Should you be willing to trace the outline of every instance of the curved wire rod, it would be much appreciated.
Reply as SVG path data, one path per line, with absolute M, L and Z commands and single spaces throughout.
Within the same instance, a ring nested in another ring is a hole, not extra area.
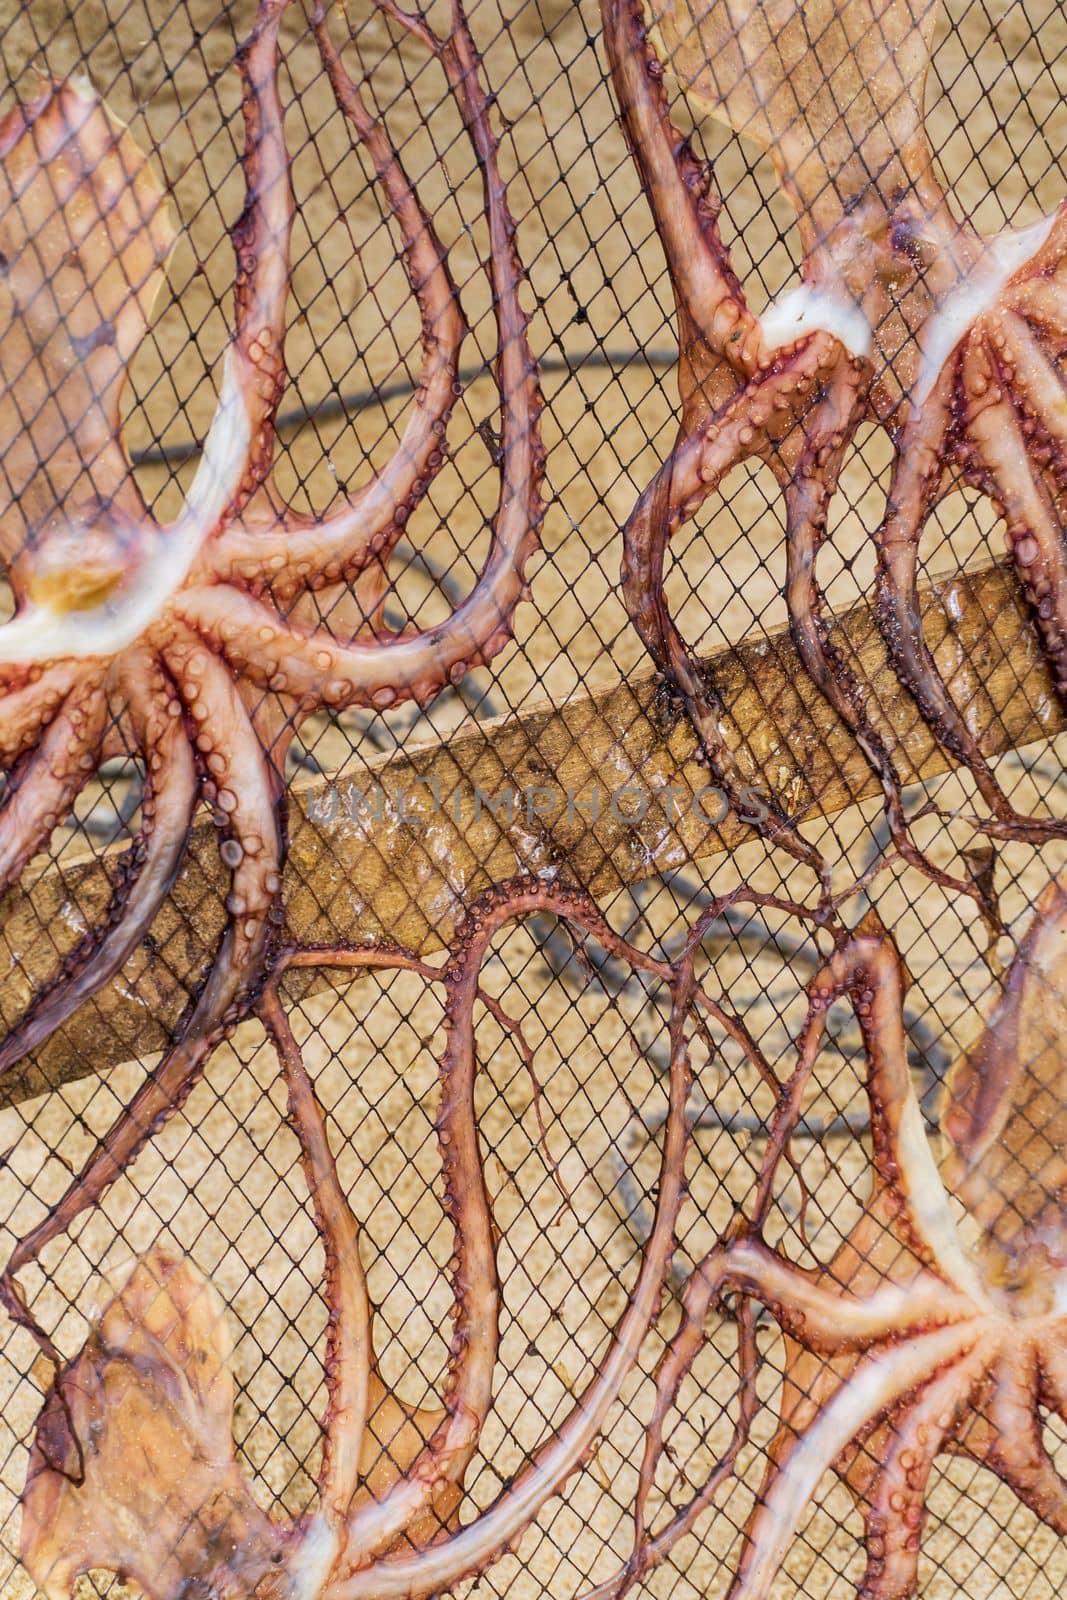
M 279 412 L 275 422 L 275 432 L 280 434 L 297 430 L 309 424 L 341 417 L 410 396 L 417 388 L 417 380 L 405 378 L 392 383 L 329 396 L 314 407 L 298 406 Z M 668 347 L 645 349 L 635 348 L 592 350 L 575 356 L 542 356 L 538 363 L 540 374 L 565 373 L 571 375 L 583 370 L 612 369 L 641 365 L 653 368 L 671 369 L 677 364 L 679 351 Z M 187 440 L 171 445 L 158 444 L 130 452 L 134 467 L 179 466 L 198 458 L 202 452 L 203 441 Z M 492 368 L 483 362 L 460 367 L 457 381 L 464 385 L 492 376 Z

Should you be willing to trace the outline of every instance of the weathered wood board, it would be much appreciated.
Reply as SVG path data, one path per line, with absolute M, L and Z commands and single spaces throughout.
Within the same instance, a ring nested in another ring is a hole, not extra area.
M 366 762 L 353 780 L 316 779 L 293 793 L 284 898 L 289 933 L 303 943 L 364 942 L 384 934 L 425 954 L 442 948 L 468 901 L 489 884 L 521 871 L 559 873 L 598 894 L 739 845 L 752 831 L 736 814 L 715 822 L 722 808 L 695 756 L 693 731 L 650 674 L 564 704 L 481 724 L 469 735 Z M 120 979 L 88 1004 L 5 1084 L 2 1099 L 12 1101 L 161 1048 L 207 968 L 223 927 L 226 877 L 206 811 L 197 822 L 178 883 L 141 950 Z M 722 693 L 729 736 L 752 788 L 772 794 L 793 814 L 834 813 L 879 790 L 862 754 L 803 675 L 788 632 L 767 639 L 745 641 L 708 662 Z M 990 755 L 1056 733 L 1065 723 L 1014 578 L 997 565 L 931 585 L 923 597 L 926 633 L 958 701 L 967 707 Z M 7 972 L 0 982 L 0 1012 L 9 1023 L 56 965 L 49 928 L 92 923 L 109 901 L 112 858 L 63 863 L 8 894 L 1 909 Z M 860 605 L 838 620 L 837 633 L 894 733 L 902 778 L 930 777 L 950 767 L 891 674 L 868 606 Z

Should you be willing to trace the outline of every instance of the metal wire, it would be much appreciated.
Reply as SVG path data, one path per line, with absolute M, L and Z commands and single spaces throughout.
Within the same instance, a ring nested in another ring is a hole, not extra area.
M 468 6 L 512 213 L 544 409 L 546 513 L 511 645 L 487 665 L 459 661 L 441 692 L 404 703 L 308 708 L 282 671 L 260 684 L 229 662 L 226 683 L 278 767 L 287 855 L 263 964 L 189 1093 L 104 1197 L 17 1275 L 28 1308 L 64 1361 L 76 1360 L 102 1305 L 159 1244 L 214 1286 L 232 1345 L 234 1447 L 257 1504 L 295 1526 L 319 1502 L 324 1376 L 334 1326 L 321 1224 L 283 1068 L 261 1025 L 285 951 L 303 949 L 276 993 L 325 1116 L 323 1137 L 357 1227 L 381 1384 L 405 1418 L 438 1416 L 449 1370 L 455 1249 L 442 1130 L 462 914 L 505 879 L 589 892 L 620 944 L 545 910 L 502 932 L 486 953 L 473 1004 L 478 1138 L 502 1293 L 493 1410 L 464 1476 L 463 1525 L 505 1497 L 596 1372 L 653 1234 L 676 1053 L 668 967 L 707 915 L 694 969 L 721 1015 L 685 1020 L 695 1084 L 688 1103 L 687 1187 L 660 1315 L 582 1467 L 481 1574 L 448 1592 L 570 1599 L 609 1577 L 628 1556 L 655 1375 L 696 1263 L 751 1214 L 806 1025 L 806 991 L 832 952 L 828 925 L 792 916 L 798 869 L 759 835 L 660 812 L 672 777 L 695 795 L 707 779 L 684 708 L 638 638 L 620 583 L 623 525 L 701 408 L 698 336 L 682 318 L 610 78 L 597 0 L 485 0 Z M 142 154 L 178 230 L 151 312 L 78 347 L 85 370 L 120 346 L 128 366 L 118 510 L 144 502 L 159 525 L 175 518 L 201 463 L 241 296 L 230 237 L 245 201 L 239 51 L 257 12 L 252 0 L 107 0 L 98 7 L 0 0 L 0 55 L 14 97 L 27 107 L 43 82 L 90 85 Z M 763 709 L 739 734 L 743 761 L 778 761 L 784 813 L 812 774 L 834 770 L 834 804 L 815 793 L 800 822 L 844 879 L 863 881 L 842 927 L 887 928 L 907 970 L 904 1048 L 932 1149 L 954 1064 L 966 1060 L 1063 846 L 995 841 L 989 864 L 1006 938 L 991 942 L 973 903 L 894 855 L 895 841 L 843 729 L 827 717 L 820 749 L 797 739 L 799 687 L 788 640 L 781 475 L 771 453 L 729 473 L 712 505 L 673 532 L 663 599 L 696 658 L 725 665 L 724 724 L 746 703 Z M 284 135 L 296 202 L 276 466 L 242 511 L 250 538 L 265 537 L 282 501 L 301 519 L 323 519 L 403 453 L 408 418 L 427 401 L 425 330 L 396 207 L 328 82 L 308 20 L 294 4 L 282 21 Z M 470 331 L 436 448 L 380 558 L 278 602 L 294 628 L 389 643 L 407 630 L 442 630 L 476 587 L 492 536 L 502 472 L 496 284 L 483 180 L 442 63 L 386 0 L 353 0 L 328 14 L 346 65 L 432 223 Z M 210 765 L 210 730 L 198 752 L 198 806 L 159 907 L 120 970 L 0 1081 L 0 1259 L 41 1224 L 210 990 L 241 902 L 230 877 L 245 857 Z M 1067 165 L 1062 18 L 1053 0 L 1014 0 L 999 12 L 949 0 L 933 54 L 926 121 L 958 213 L 989 234 L 1059 204 Z M 5 1032 L 40 1005 L 128 908 L 160 797 L 115 686 L 91 779 L 3 890 L 0 997 Z M 678 1400 L 648 1510 L 659 1528 L 727 1454 L 744 1386 L 739 1346 L 751 1313 L 762 1419 L 706 1515 L 635 1593 L 678 1600 L 728 1592 L 771 1456 L 789 1352 L 777 1317 L 728 1292 Z M 869 1054 L 853 1007 L 840 1000 L 768 1193 L 762 1234 L 783 1258 L 819 1274 L 870 1207 Z M 1067 1579 L 1064 1544 L 990 1472 L 957 1452 L 936 1465 L 926 1501 L 919 1593 L 1054 1597 Z M 756 311 L 798 278 L 802 246 L 759 132 L 711 120 L 668 69 L 672 113 L 713 175 L 718 230 Z M 997 779 L 1020 809 L 1064 818 L 1064 751 L 1036 647 L 1007 666 L 996 704 L 987 683 L 1005 616 L 994 616 L 977 663 L 955 660 L 953 628 L 931 643 L 972 726 L 1004 745 L 1000 726 L 1049 732 L 996 762 Z M 12 354 L 25 319 L 16 280 L 0 305 L 3 604 L 45 535 L 33 519 L 47 411 Z M 856 617 L 871 598 L 893 439 L 872 422 L 849 447 L 817 564 L 829 612 Z M 24 1324 L 0 1323 L 0 1600 L 28 1594 L 20 1496 L 51 1369 Z M 859 1582 L 860 1501 L 829 1473 L 782 1565 L 782 1595 L 848 1597 Z M 996 512 L 970 488 L 942 500 L 922 537 L 923 577 L 986 566 L 999 552 Z M 951 770 L 904 789 L 905 812 L 929 857 L 958 871 L 974 786 Z M 895 753 L 927 761 L 921 718 L 880 676 L 874 690 Z M 11 123 L 0 136 L 0 289 L 12 260 Z M 34 741 L 14 752 L 0 792 L 0 831 L 33 770 Z M 1065 1438 L 1047 1405 L 1038 1423 L 1059 1470 Z M 87 453 L 85 418 L 72 409 L 61 444 Z M 350 968 L 318 972 L 307 952 L 343 949 Z M 624 788 L 646 809 L 631 827 L 612 811 Z M 453 1527 L 445 1502 L 412 1547 Z M 114 241 L 88 293 L 107 298 Z M 118 424 L 88 466 L 105 476 Z M 53 191 L 33 246 L 48 253 Z M 269 600 L 271 577 L 257 569 L 248 593 Z M 19 493 L 20 444 L 36 454 Z M 70 254 L 47 281 L 83 271 Z M 743 886 L 770 903 L 727 902 Z M 383 964 L 353 974 L 369 948 Z

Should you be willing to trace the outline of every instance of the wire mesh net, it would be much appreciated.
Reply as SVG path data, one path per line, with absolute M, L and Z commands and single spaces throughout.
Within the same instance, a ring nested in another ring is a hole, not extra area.
M 1058 932 L 1064 751 L 1053 609 L 1062 508 L 1064 318 L 1042 313 L 1043 362 L 1005 355 L 984 386 L 1046 382 L 986 436 L 960 419 L 915 539 L 925 641 L 965 730 L 940 734 L 877 640 L 878 526 L 928 351 L 902 304 L 949 304 L 923 231 L 879 170 L 865 173 L 908 268 L 850 425 L 817 443 L 829 486 L 813 550 L 838 673 L 859 681 L 872 726 L 819 698 L 788 603 L 799 513 L 786 491 L 812 472 L 792 426 L 741 450 L 675 520 L 656 627 L 682 642 L 658 660 L 618 574 L 638 498 L 722 420 L 735 395 L 683 292 L 653 184 L 624 132 L 602 28 L 613 17 L 642 63 L 636 11 L 594 1 L 392 5 L 0 3 L 0 52 L 14 110 L 0 129 L 5 618 L 32 630 L 3 656 L 0 983 L 0 1253 L 13 1258 L 0 1345 L 0 1581 L 5 1595 L 78 1592 L 551 1595 L 687 1594 L 1054 1595 L 1063 1587 L 1067 1428 L 1055 1348 L 1061 1263 Z M 657 5 L 658 84 L 670 99 L 672 172 L 711 174 L 702 223 L 766 323 L 860 205 L 826 150 L 923 93 L 899 64 L 899 93 L 849 101 L 812 19 L 800 54 L 823 78 L 783 124 L 724 81 L 788 83 L 797 8 Z M 947 4 L 933 13 L 844 5 L 825 17 L 885 29 L 884 60 L 929 37 L 925 131 L 957 217 L 986 237 L 1037 227 L 1062 199 L 1067 138 L 1063 15 L 1053 0 Z M 1010 422 L 1033 469 L 1029 513 L 990 464 Z M 889 1289 L 927 1309 L 853 1336 L 858 1303 Z M 963 1173 L 938 1213 L 933 1158 L 947 1103 Z M 522 367 L 522 312 L 543 398 L 543 519 L 529 437 L 539 409 Z M 99 1144 L 132 1105 L 141 1124 L 112 1170 Z M 822 1334 L 805 1283 L 835 1301 L 846 1344 Z M 476 627 L 469 597 L 526 564 Z M 430 666 L 354 667 L 330 643 Z M 957 240 L 964 291 L 993 281 Z M 331 1494 L 350 1523 L 347 1555 L 331 1547 Z M 892 818 L 887 762 L 899 766 L 903 831 Z M 892 1119 L 914 1103 L 930 1149 Z M 972 825 L 997 787 L 1004 827 Z M 982 413 L 966 371 L 953 403 Z M 989 782 L 959 752 L 969 729 Z M 1006 524 L 1024 589 L 1001 557 Z

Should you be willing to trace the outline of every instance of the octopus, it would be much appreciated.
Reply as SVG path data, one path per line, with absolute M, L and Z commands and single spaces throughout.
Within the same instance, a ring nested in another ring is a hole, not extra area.
M 810 987 L 807 1023 L 798 1042 L 796 1069 L 783 1087 L 753 1203 L 695 1268 L 685 1290 L 681 1321 L 662 1358 L 640 1472 L 632 1556 L 620 1573 L 593 1592 L 618 1598 L 662 1561 L 714 1502 L 719 1488 L 734 1472 L 757 1410 L 754 1307 L 764 1307 L 782 1331 L 785 1355 L 777 1424 L 729 1593 L 732 1600 L 763 1600 L 771 1590 L 825 1473 L 838 1473 L 863 1515 L 866 1568 L 857 1590 L 864 1600 L 908 1600 L 917 1593 L 921 1541 L 932 1469 L 942 1452 L 965 1456 L 996 1474 L 1034 1514 L 1061 1536 L 1067 1536 L 1067 1483 L 1043 1440 L 1043 1411 L 1067 1420 L 1067 1057 L 1067 880 L 1048 885 L 977 1044 L 959 1058 L 946 1076 L 939 1118 L 944 1154 L 935 1162 L 908 1068 L 903 1017 L 905 974 L 893 942 L 871 918 L 837 948 Z M 819 1056 L 831 1004 L 848 996 L 863 1033 L 871 1135 L 871 1192 L 860 1219 L 824 1268 L 803 1269 L 763 1237 L 776 1175 Z M 648 1500 L 665 1446 L 665 1420 L 706 1337 L 712 1312 L 729 1302 L 737 1305 L 740 1390 L 732 1442 L 704 1484 L 656 1530 L 649 1529 Z
M 701 987 L 695 972 L 705 921 L 671 964 L 653 959 L 613 932 L 591 900 L 578 891 L 521 878 L 491 891 L 471 908 L 443 969 L 396 948 L 282 951 L 258 1001 L 258 1014 L 276 1050 L 325 1258 L 324 1293 L 329 1312 L 324 1361 L 328 1396 L 315 1509 L 288 1521 L 262 1512 L 234 1450 L 231 1338 L 220 1298 L 191 1262 L 158 1245 L 140 1259 L 123 1287 L 98 1317 L 80 1354 L 57 1372 L 37 1425 L 22 1502 L 21 1555 L 26 1568 L 49 1600 L 66 1600 L 77 1577 L 90 1568 L 124 1573 L 150 1600 L 239 1596 L 385 1600 L 435 1595 L 483 1569 L 507 1549 L 587 1458 L 657 1316 L 683 1197 L 692 1030 L 715 1023 L 754 1053 L 742 1026 Z M 502 1304 L 494 1223 L 476 1117 L 477 1019 L 486 1010 L 512 1038 L 533 1075 L 533 1056 L 516 1022 L 479 978 L 494 939 L 514 921 L 539 916 L 557 917 L 572 936 L 646 976 L 669 1004 L 668 1109 L 653 1224 L 625 1305 L 592 1374 L 567 1413 L 490 1505 L 460 1520 L 464 1478 L 492 1409 Z M 413 1411 L 387 1390 L 375 1360 L 375 1313 L 369 1299 L 357 1220 L 339 1183 L 322 1112 L 280 993 L 284 975 L 301 967 L 414 972 L 444 988 L 444 1017 L 437 1118 L 444 1210 L 452 1225 L 453 1332 L 440 1406 Z
M 16 610 L 0 628 L 0 753 L 9 776 L 0 804 L 0 890 L 13 883 L 63 820 L 100 764 L 116 751 L 136 753 L 146 776 L 139 835 L 123 867 L 110 907 L 0 1043 L 0 1073 L 8 1071 L 116 974 L 146 934 L 178 871 L 198 801 L 210 805 L 229 882 L 225 937 L 169 1048 L 47 1220 L 14 1249 L 12 1273 L 69 1225 L 130 1164 L 153 1129 L 182 1103 L 213 1045 L 251 1003 L 276 941 L 285 848 L 283 757 L 294 728 L 315 710 L 422 703 L 506 646 L 541 522 L 539 394 L 520 297 L 522 278 L 480 63 L 460 0 L 454 0 L 447 36 L 387 0 L 378 9 L 440 63 L 482 174 L 497 341 L 500 494 L 484 569 L 472 593 L 435 627 L 392 632 L 383 622 L 384 565 L 443 462 L 467 324 L 442 246 L 383 125 L 346 69 L 320 4 L 310 14 L 325 75 L 398 228 L 407 275 L 423 321 L 421 381 L 395 452 L 369 483 L 321 518 L 296 513 L 272 483 L 276 412 L 286 381 L 284 350 L 294 204 L 279 87 L 279 30 L 289 0 L 260 0 L 252 32 L 236 58 L 243 89 L 245 206 L 235 227 L 234 327 L 223 361 L 217 404 L 197 470 L 174 522 L 157 525 L 140 496 L 122 440 L 121 405 L 128 366 L 147 330 L 175 234 L 166 193 L 132 136 L 86 82 L 50 82 L 0 124 L 0 297 L 4 300 L 0 395 L 8 446 L 0 505 L 0 548 Z M 320 619 L 360 613 L 349 633 Z
M 876 615 L 895 673 L 948 755 L 970 772 L 989 815 L 975 820 L 992 835 L 1037 841 L 1062 831 L 1062 824 L 1018 815 L 997 782 L 973 729 L 949 692 L 922 632 L 917 580 L 921 532 L 940 498 L 958 483 L 989 497 L 1004 519 L 1008 546 L 1061 695 L 1067 691 L 1067 560 L 1062 536 L 1067 470 L 1067 204 L 1031 226 L 984 238 L 952 209 L 924 129 L 923 99 L 938 6 L 886 0 L 651 0 L 651 17 L 674 75 L 696 111 L 709 112 L 768 151 L 797 221 L 803 259 L 800 279 L 758 315 L 751 309 L 719 229 L 721 205 L 713 175 L 670 121 L 663 71 L 640 0 L 602 0 L 604 39 L 626 134 L 664 249 L 678 311 L 682 413 L 676 447 L 637 502 L 625 528 L 622 582 L 629 614 L 654 662 L 680 693 L 718 780 L 740 785 L 714 685 L 680 633 L 663 594 L 664 567 L 670 536 L 710 500 L 735 465 L 760 460 L 774 472 L 784 497 L 787 562 L 785 590 L 792 636 L 805 672 L 860 745 L 881 782 L 895 851 L 907 862 L 946 882 L 911 840 L 892 751 L 872 718 L 863 685 L 832 636 L 816 568 L 843 462 L 861 421 L 875 422 L 891 432 L 895 454 L 883 521 L 873 535 L 877 558 Z M 772 816 L 770 830 L 793 855 L 811 861 L 790 815 Z

